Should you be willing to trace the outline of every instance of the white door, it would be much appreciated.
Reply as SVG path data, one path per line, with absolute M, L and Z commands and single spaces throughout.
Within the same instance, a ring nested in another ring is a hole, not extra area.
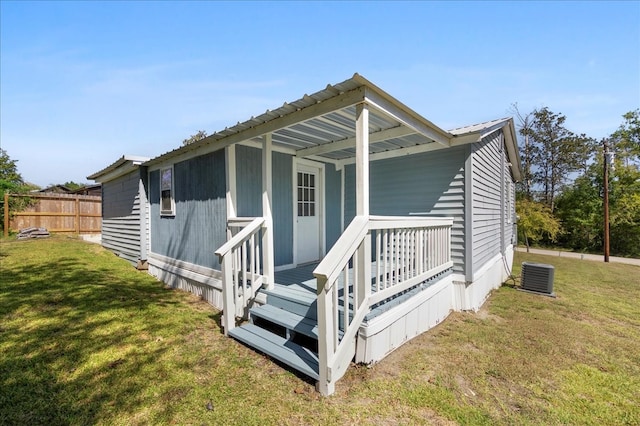
M 321 223 L 320 219 L 322 206 L 321 194 L 322 190 L 321 179 L 321 173 L 319 168 L 304 164 L 298 164 L 295 183 L 295 201 L 296 205 L 295 209 L 297 231 L 296 229 L 296 240 L 297 244 L 296 253 L 296 263 L 300 264 L 319 260 L 321 255 L 321 231 L 320 227 Z

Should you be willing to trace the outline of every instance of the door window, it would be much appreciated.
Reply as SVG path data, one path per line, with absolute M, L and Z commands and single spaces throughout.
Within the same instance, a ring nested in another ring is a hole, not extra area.
M 312 217 L 316 215 L 316 195 L 315 193 L 316 189 L 315 174 L 303 172 L 298 172 L 297 175 L 297 208 L 299 217 Z

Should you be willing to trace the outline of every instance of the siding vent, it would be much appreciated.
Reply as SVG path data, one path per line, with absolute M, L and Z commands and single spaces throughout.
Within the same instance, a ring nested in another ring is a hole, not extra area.
M 555 297 L 555 293 L 553 293 L 554 269 L 552 265 L 534 263 L 526 262 L 522 262 L 522 272 L 521 289 L 524 290 L 539 293 L 550 296 Z

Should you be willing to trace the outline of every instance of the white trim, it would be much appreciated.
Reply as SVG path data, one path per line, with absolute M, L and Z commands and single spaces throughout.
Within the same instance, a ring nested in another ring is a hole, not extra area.
M 466 156 L 464 168 L 464 191 L 465 195 L 464 206 L 464 272 L 467 281 L 472 281 L 471 279 L 473 272 L 473 234 L 474 230 L 473 225 L 474 210 L 473 193 L 473 155 L 474 151 L 472 145 L 467 145 L 465 151 Z
M 295 264 L 291 263 L 283 265 L 275 266 L 273 271 L 278 272 L 295 268 L 296 267 Z
M 340 228 L 343 233 L 345 229 L 345 208 L 346 204 L 345 195 L 346 197 L 345 190 L 345 168 L 341 167 L 340 171 L 341 175 L 341 224 Z
M 504 255 L 503 253 L 498 253 L 488 260 L 478 271 L 474 272 L 472 280 L 472 282 L 475 282 L 479 280 L 487 271 L 493 267 L 494 267 L 495 263 L 501 260 Z
M 191 279 L 200 283 L 208 285 L 218 290 L 222 290 L 222 275 L 221 271 L 168 257 L 154 253 L 149 253 L 148 262 L 152 265 L 158 268 L 185 278 Z
M 499 137 L 500 170 L 500 201 L 501 199 L 500 208 L 500 249 L 501 253 L 504 253 L 506 248 L 505 234 L 506 230 L 506 222 L 505 211 L 506 205 L 505 192 L 506 188 L 505 181 L 506 151 L 504 140 L 504 133 L 501 133 Z
M 366 338 L 374 335 L 382 331 L 414 309 L 440 292 L 447 289 L 448 286 L 452 285 L 452 274 L 448 274 L 439 280 L 402 303 L 399 304 L 364 323 L 360 328 L 360 336 Z
M 294 267 L 298 265 L 297 254 L 298 253 L 297 240 L 298 233 L 297 226 L 297 179 L 298 165 L 300 165 L 317 169 L 319 174 L 318 181 L 319 187 L 316 192 L 320 198 L 317 208 L 319 216 L 319 242 L 320 260 L 326 253 L 326 221 L 325 182 L 325 164 L 304 158 L 298 158 L 294 156 L 292 159 L 292 180 L 293 204 L 292 208 L 293 212 L 293 263 Z
M 424 144 L 381 152 L 369 154 L 369 160 L 370 162 L 392 158 L 401 157 L 421 153 L 434 151 L 449 148 L 434 142 L 430 143 Z M 339 160 L 342 167 L 343 166 L 349 164 L 354 164 L 356 161 L 354 156 L 343 160 Z
M 174 163 L 222 149 L 232 144 L 251 140 L 267 133 L 272 133 L 289 126 L 305 122 L 319 116 L 354 105 L 364 99 L 365 90 L 364 86 L 360 86 L 330 98 L 287 114 L 225 136 L 214 134 L 189 146 L 180 148 L 164 154 L 149 161 L 149 167 L 155 167 L 155 163 L 164 163 L 170 161 Z M 179 152 L 185 148 L 187 152 Z
M 355 148 L 356 144 L 356 136 L 330 142 L 301 149 L 297 151 L 295 155 L 298 157 L 306 157 L 314 155 L 324 154 L 348 148 Z M 401 125 L 369 134 L 370 143 L 375 143 L 384 141 L 395 138 L 416 134 L 417 132 L 413 129 L 406 127 L 401 124 Z
M 368 216 L 370 212 L 370 195 L 369 148 L 369 106 L 364 104 L 358 104 L 356 107 L 356 121 L 355 125 L 356 131 L 356 166 L 355 175 L 356 186 L 355 190 L 356 202 L 356 216 Z
M 161 168 L 159 177 L 160 201 L 159 205 L 160 209 L 160 217 L 175 217 L 176 213 L 175 194 L 175 176 L 174 165 L 170 164 L 172 165 Z M 165 170 L 171 170 L 171 180 L 170 197 L 171 211 L 163 210 L 163 198 L 162 194 L 163 190 L 162 186 L 163 174 Z
M 436 142 L 445 146 L 450 146 L 452 134 L 440 129 L 432 123 L 412 111 L 410 111 L 403 105 L 386 99 L 378 93 L 368 88 L 365 93 L 365 103 L 380 112 L 391 117 L 400 123 L 410 128 Z
M 273 167 L 272 152 L 272 134 L 268 133 L 263 136 L 263 140 L 261 153 L 262 159 L 262 215 L 265 221 L 262 232 L 263 275 L 268 279 L 268 288 L 272 288 L 275 282 L 274 277 L 274 249 L 275 239 L 273 218 L 272 214 L 273 182 L 273 175 L 272 171 Z
M 140 162 L 128 162 L 109 172 L 104 174 L 100 178 L 96 178 L 90 179 L 103 184 L 113 180 L 130 173 L 139 168 Z
M 290 155 L 295 156 L 296 154 L 296 150 L 292 148 L 288 148 L 276 145 L 272 145 L 272 151 Z M 256 148 L 258 149 L 262 149 L 263 145 L 262 141 L 250 140 L 246 140 L 248 141 L 243 141 L 236 144 L 229 146 L 239 145 Z
M 226 199 L 227 223 L 231 218 L 235 218 L 237 215 L 236 201 L 237 201 L 236 164 L 236 153 L 235 146 L 233 145 L 227 147 L 225 154 L 226 180 Z
M 139 259 L 146 262 L 148 255 L 148 240 L 149 236 L 147 230 L 148 225 L 147 222 L 149 218 L 147 214 L 148 204 L 148 197 L 146 189 L 144 185 L 143 174 L 144 169 L 140 169 L 138 175 L 138 189 L 139 211 L 139 230 L 140 234 L 139 249 Z

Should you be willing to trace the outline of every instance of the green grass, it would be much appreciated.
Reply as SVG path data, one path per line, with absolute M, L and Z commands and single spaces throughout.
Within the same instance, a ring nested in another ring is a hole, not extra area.
M 628 265 L 600 263 L 516 253 L 516 274 L 523 259 L 556 265 L 556 299 L 533 295 L 504 286 L 493 294 L 480 313 L 455 313 L 437 327 L 406 344 L 374 367 L 354 366 L 338 384 L 336 394 L 325 399 L 315 392 L 313 385 L 221 334 L 219 312 L 190 294 L 166 289 L 162 284 L 99 247 L 70 238 L 58 237 L 44 240 L 27 241 L 1 240 L 0 245 L 0 424 L 245 424 L 545 424 L 640 424 L 640 268 Z

